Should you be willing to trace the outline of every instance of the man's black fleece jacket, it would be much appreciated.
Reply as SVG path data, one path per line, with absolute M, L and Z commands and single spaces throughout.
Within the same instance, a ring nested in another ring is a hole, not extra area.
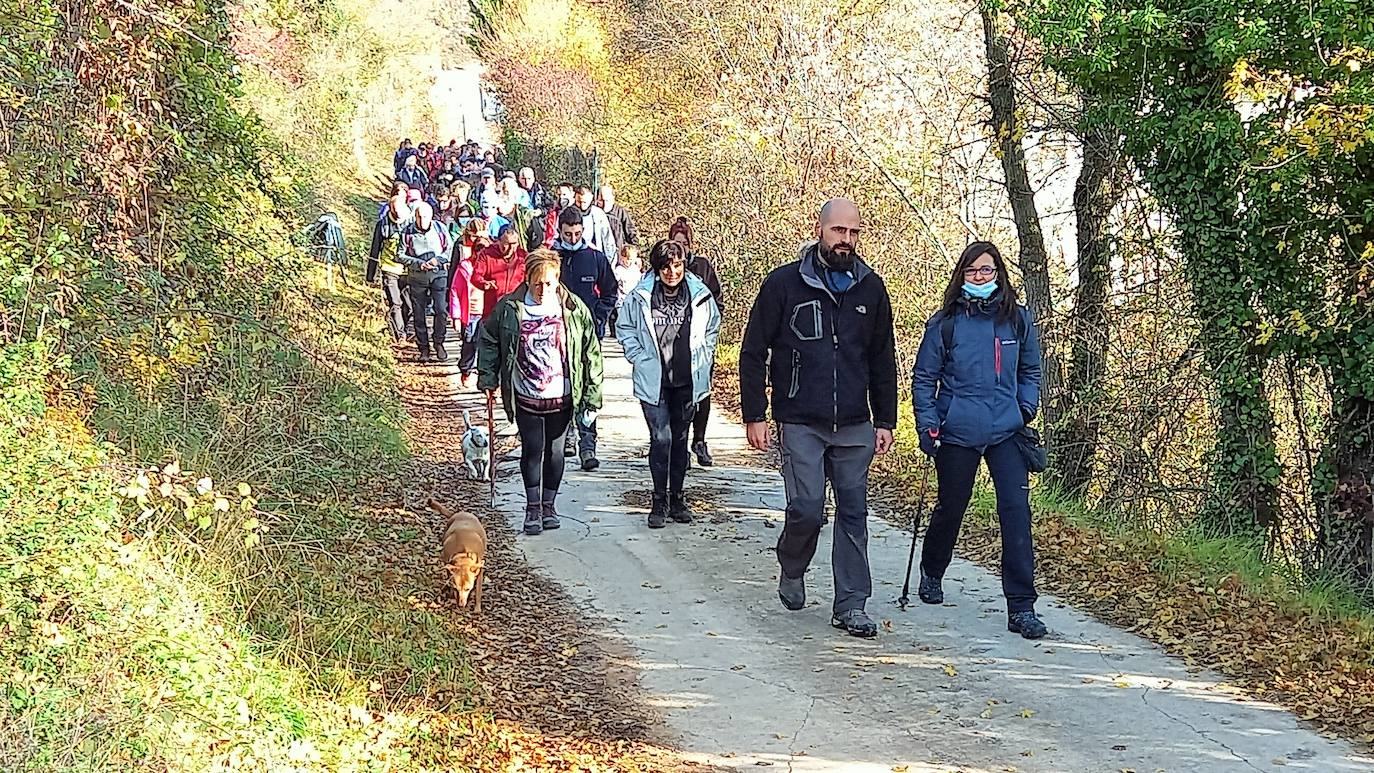
M 897 375 L 892 307 L 883 279 L 856 258 L 852 286 L 845 292 L 833 293 L 822 280 L 814 243 L 804 246 L 800 260 L 775 269 L 765 280 L 750 313 L 739 361 L 742 415 L 746 422 L 765 421 L 767 414 L 766 384 L 772 384 L 772 412 L 775 421 L 836 429 L 871 421 L 876 428 L 895 429 L 897 418 Z

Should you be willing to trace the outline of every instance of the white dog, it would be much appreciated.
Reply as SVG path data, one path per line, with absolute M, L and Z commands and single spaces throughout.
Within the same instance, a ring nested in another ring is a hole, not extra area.
M 465 409 L 464 414 L 465 424 L 467 428 L 462 437 L 462 447 L 464 455 L 464 463 L 473 477 L 479 480 L 487 480 L 490 473 L 489 466 L 489 438 L 487 428 L 473 425 L 470 419 L 469 411 Z

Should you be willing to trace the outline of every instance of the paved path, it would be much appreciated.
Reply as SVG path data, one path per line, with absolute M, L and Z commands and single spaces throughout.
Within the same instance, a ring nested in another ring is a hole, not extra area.
M 1038 604 L 1052 635 L 1036 644 L 1006 633 L 999 580 L 978 566 L 956 560 L 947 577 L 945 607 L 916 606 L 903 613 L 896 606 L 909 543 L 905 535 L 875 518 L 870 524 L 875 593 L 868 610 L 884 626 L 877 640 L 859 641 L 829 628 L 830 579 L 827 532 L 807 584 L 812 604 L 800 612 L 786 612 L 776 599 L 777 566 L 773 552 L 783 505 L 779 475 L 751 465 L 760 458 L 744 445 L 742 428 L 714 415 L 710 438 L 719 466 L 689 471 L 688 493 L 698 509 L 698 522 L 651 532 L 644 526 L 649 485 L 644 420 L 630 390 L 628 366 L 613 343 L 607 347 L 606 405 L 600 418 L 602 469 L 592 474 L 569 468 L 559 507 L 567 516 L 562 530 L 520 541 L 529 561 L 559 581 L 637 652 L 642 685 L 663 710 L 675 742 L 695 759 L 730 769 L 786 768 L 792 771 L 1208 771 L 1374 771 L 1374 761 L 1302 727 L 1290 713 L 1233 692 L 1216 673 L 1195 673 L 1140 638 L 1102 624 L 1048 596 Z M 518 475 L 510 461 L 499 495 L 517 528 L 521 499 Z

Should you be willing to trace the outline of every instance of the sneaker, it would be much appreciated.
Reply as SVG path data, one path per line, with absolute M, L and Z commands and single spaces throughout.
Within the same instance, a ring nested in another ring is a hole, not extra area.
M 944 603 L 944 596 L 942 588 L 942 582 L 940 578 L 933 578 L 926 575 L 922 570 L 920 577 L 918 595 L 921 601 L 927 604 L 938 605 Z
M 541 534 L 544 530 L 543 521 L 543 509 L 541 504 L 526 505 L 525 516 L 523 526 L 523 532 L 527 535 L 533 536 Z
M 670 495 L 668 515 L 674 521 L 678 523 L 690 523 L 694 520 L 694 515 L 681 493 Z
M 1034 611 L 1024 611 L 1022 612 L 1008 612 L 1007 631 L 1020 634 L 1024 639 L 1038 639 L 1044 637 L 1049 630 Z
M 656 494 L 653 497 L 651 510 L 648 516 L 648 527 L 651 529 L 660 529 L 665 527 L 668 510 L 667 496 Z
M 418 359 L 420 363 L 427 363 L 431 362 L 432 358 L 430 353 L 427 349 L 423 348 L 419 351 Z
M 779 598 L 786 609 L 794 611 L 803 609 L 806 604 L 806 595 L 804 577 L 790 578 L 780 572 L 778 591 Z
M 583 471 L 593 471 L 599 468 L 600 463 L 596 456 L 594 451 L 589 449 L 581 452 L 580 457 L 581 467 Z
M 834 628 L 845 630 L 849 635 L 862 638 L 871 638 L 877 636 L 877 624 L 861 609 L 851 609 L 833 615 L 831 623 Z
M 443 344 L 436 344 L 434 348 L 436 359 L 440 362 L 447 362 L 449 358 L 449 354 Z
M 469 388 L 472 383 L 472 373 L 463 373 L 460 380 L 462 388 Z
M 704 440 L 695 442 L 692 448 L 693 452 L 696 456 L 698 464 L 703 467 L 713 467 L 713 459 L 710 454 L 707 444 Z

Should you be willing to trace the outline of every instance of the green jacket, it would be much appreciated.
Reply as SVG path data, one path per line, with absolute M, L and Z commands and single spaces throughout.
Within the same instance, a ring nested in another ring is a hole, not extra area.
M 508 420 L 514 420 L 514 371 L 519 340 L 519 304 L 529 289 L 527 283 L 523 283 L 511 293 L 501 298 L 492 313 L 484 319 L 478 350 L 478 388 L 484 392 L 500 388 L 503 406 Z M 602 408 L 603 359 L 592 316 L 584 304 L 561 285 L 556 289 L 564 309 L 567 334 L 567 360 L 575 416 Z

